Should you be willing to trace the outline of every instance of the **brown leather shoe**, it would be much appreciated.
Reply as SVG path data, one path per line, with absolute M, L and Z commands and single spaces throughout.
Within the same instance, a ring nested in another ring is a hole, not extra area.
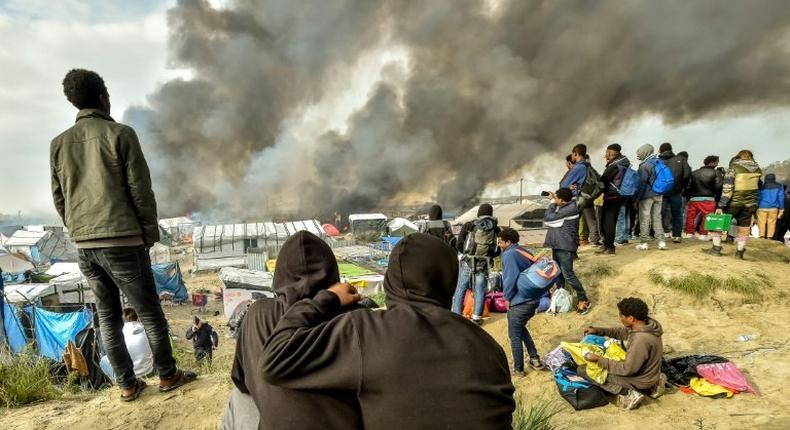
M 180 387 L 186 384 L 195 380 L 197 376 L 194 372 L 182 370 L 177 370 L 175 374 L 169 378 L 160 378 L 159 392 L 166 392 L 171 391 Z

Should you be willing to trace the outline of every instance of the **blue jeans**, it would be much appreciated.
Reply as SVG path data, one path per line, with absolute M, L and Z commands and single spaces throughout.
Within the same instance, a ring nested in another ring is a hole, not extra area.
M 527 328 L 527 323 L 535 314 L 539 303 L 539 299 L 531 299 L 509 308 L 507 315 L 508 321 L 508 332 L 514 363 L 514 371 L 524 371 L 524 365 L 523 346 L 526 346 L 530 359 L 540 359 L 535 345 Z
M 462 314 L 464 297 L 467 289 L 469 290 L 473 272 L 469 262 L 462 260 L 460 263 L 457 287 L 453 297 L 452 311 L 457 314 Z M 475 281 L 473 293 L 475 305 L 474 304 L 473 318 L 478 319 L 482 316 L 487 286 L 488 276 L 488 269 L 483 270 L 478 270 L 474 272 Z
M 616 229 L 615 241 L 620 243 L 627 242 L 630 238 L 630 232 L 631 228 L 630 223 L 630 217 L 625 204 L 620 209 L 617 220 Z
M 589 301 L 585 291 L 573 270 L 573 264 L 575 253 L 570 251 L 556 249 L 552 249 L 553 257 L 559 264 L 561 272 L 560 276 L 556 279 L 555 284 L 558 288 L 564 288 L 565 282 L 567 282 L 576 292 L 579 301 Z
M 672 237 L 680 237 L 684 226 L 683 209 L 683 198 L 682 193 L 664 196 L 662 210 L 662 218 L 664 222 L 664 231 L 666 232 L 670 231 L 668 223 L 671 222 L 671 227 Z

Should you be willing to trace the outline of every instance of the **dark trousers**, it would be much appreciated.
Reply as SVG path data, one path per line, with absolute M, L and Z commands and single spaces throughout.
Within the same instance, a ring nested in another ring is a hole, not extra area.
M 524 371 L 524 361 L 523 346 L 525 345 L 530 358 L 533 359 L 540 359 L 535 345 L 527 328 L 527 323 L 535 314 L 539 303 L 539 299 L 532 299 L 525 302 L 510 307 L 507 314 L 508 322 L 508 332 L 514 363 L 514 370 L 519 371 Z
M 122 388 L 129 388 L 133 386 L 136 378 L 133 369 L 133 364 L 126 347 L 123 335 L 122 305 L 119 293 L 123 293 L 140 318 L 144 326 L 153 355 L 154 363 L 161 378 L 168 378 L 176 372 L 176 365 L 169 340 L 167 323 L 157 295 L 148 252 L 142 246 L 130 247 L 87 249 L 79 249 L 79 267 L 87 279 L 96 299 L 96 304 L 102 340 L 107 356 L 116 376 L 116 382 Z
M 610 199 L 605 199 L 601 211 L 601 226 L 604 248 L 609 249 L 614 249 L 614 244 L 616 232 L 616 224 L 623 201 L 621 197 L 618 197 Z
M 196 361 L 200 362 L 201 361 L 206 360 L 211 363 L 213 357 L 212 352 L 212 347 L 195 347 L 195 352 L 194 350 Z
M 559 264 L 561 272 L 560 276 L 556 279 L 555 284 L 558 288 L 564 288 L 566 282 L 575 290 L 579 301 L 589 301 L 586 292 L 575 274 L 573 267 L 573 262 L 576 256 L 575 252 L 568 251 L 564 250 L 554 249 L 552 251 L 554 260 Z
M 681 237 L 681 233 L 684 225 L 683 220 L 683 199 L 682 192 L 671 195 L 664 196 L 662 210 L 662 219 L 664 223 L 664 231 L 669 233 L 670 229 L 669 223 L 671 226 L 672 237 Z
M 784 237 L 786 233 L 790 230 L 790 220 L 778 220 L 774 236 L 773 235 L 773 240 L 784 242 Z M 790 208 L 786 208 L 785 210 L 790 210 Z

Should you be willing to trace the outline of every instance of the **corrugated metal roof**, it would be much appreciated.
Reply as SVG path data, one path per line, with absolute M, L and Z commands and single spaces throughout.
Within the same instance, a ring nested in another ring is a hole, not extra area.
M 33 246 L 52 233 L 45 231 L 34 231 L 18 230 L 6 241 L 5 248 L 17 246 Z

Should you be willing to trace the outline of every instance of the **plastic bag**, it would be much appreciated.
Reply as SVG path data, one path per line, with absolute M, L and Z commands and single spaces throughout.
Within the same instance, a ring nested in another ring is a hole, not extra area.
M 697 371 L 700 376 L 712 383 L 719 385 L 736 392 L 748 392 L 756 394 L 755 390 L 734 363 L 730 362 L 725 363 L 703 364 L 697 365 Z
M 724 387 L 712 383 L 702 378 L 694 377 L 690 379 L 689 386 L 694 392 L 701 396 L 718 398 L 722 398 L 724 397 L 729 398 L 733 396 L 733 392 Z
M 552 295 L 549 308 L 546 312 L 557 313 L 563 313 L 568 312 L 572 309 L 573 299 L 570 293 L 564 288 L 557 288 Z
M 562 346 L 558 346 L 553 350 L 549 353 L 545 354 L 542 360 L 543 364 L 547 367 L 553 372 L 557 370 L 567 363 L 573 360 L 570 354 L 563 350 Z
M 615 342 L 611 342 L 605 350 L 596 345 L 583 343 L 575 343 L 561 342 L 562 348 L 570 354 L 576 364 L 581 365 L 586 365 L 586 373 L 589 378 L 600 384 L 604 384 L 608 375 L 608 371 L 599 366 L 596 362 L 590 362 L 585 359 L 584 355 L 589 352 L 612 360 L 619 361 L 625 360 L 626 352 Z

